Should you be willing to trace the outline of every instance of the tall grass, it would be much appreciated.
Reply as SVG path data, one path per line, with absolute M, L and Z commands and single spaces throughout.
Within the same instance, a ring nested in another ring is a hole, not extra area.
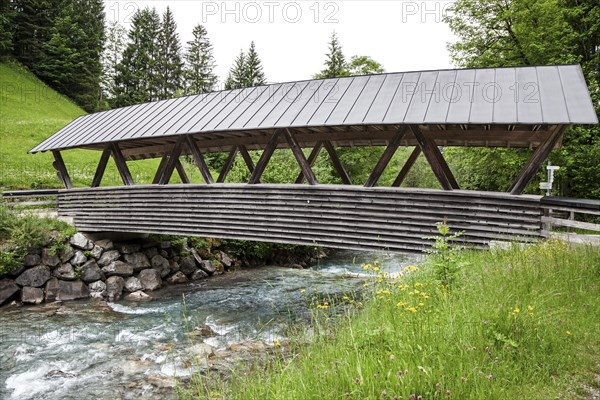
M 440 259 L 420 268 L 410 267 L 402 280 L 379 273 L 377 265 L 364 267 L 374 274 L 364 306 L 348 308 L 332 324 L 332 308 L 340 305 L 322 303 L 314 312 L 321 329 L 309 344 L 298 351 L 294 357 L 278 358 L 266 369 L 251 373 L 241 368 L 230 380 L 215 383 L 219 388 L 207 391 L 215 382 L 194 386 L 195 390 L 180 390 L 181 398 L 278 399 L 460 399 L 533 399 L 574 398 L 583 393 L 581 382 L 590 382 L 600 355 L 600 249 L 590 247 L 571 247 L 560 241 L 552 240 L 521 249 L 517 246 L 498 251 L 462 251 L 448 262 L 461 264 L 462 268 L 449 268 L 454 274 L 451 280 L 440 277 Z M 212 378 L 195 376 L 200 381 Z

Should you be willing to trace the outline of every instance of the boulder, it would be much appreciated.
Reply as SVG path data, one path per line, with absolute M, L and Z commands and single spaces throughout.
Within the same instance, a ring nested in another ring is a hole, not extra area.
M 123 242 L 125 243 L 121 243 L 115 244 L 116 249 L 121 253 L 124 254 L 130 254 L 134 253 L 139 252 L 141 248 L 141 244 L 133 242 Z
M 193 281 L 201 280 L 209 277 L 209 276 L 206 272 L 201 269 L 198 269 L 192 274 L 190 279 Z
M 197 266 L 200 267 L 201 262 L 203 261 L 202 259 L 196 250 L 197 249 L 192 248 L 191 251 L 193 258 Z
M 95 299 L 98 299 L 102 300 L 106 297 L 107 293 L 107 287 L 106 285 L 103 281 L 99 280 L 89 284 L 90 296 Z
M 169 260 L 170 272 L 174 274 L 180 270 L 180 266 L 179 265 L 176 261 L 172 260 Z
M 70 263 L 65 263 L 60 266 L 60 267 L 55 269 L 53 272 L 53 276 L 59 279 L 64 280 L 71 280 L 71 281 L 76 279 L 76 275 L 75 271 L 73 267 Z
M 115 261 L 106 266 L 102 268 L 102 272 L 107 276 L 118 276 L 127 277 L 133 275 L 133 265 L 120 261 Z
M 180 267 L 180 271 L 186 275 L 189 276 L 194 273 L 197 269 L 195 262 L 193 257 L 189 256 L 181 258 L 179 263 Z
M 164 250 L 165 249 L 171 248 L 171 242 L 167 241 L 163 241 L 159 243 L 159 247 Z
M 142 285 L 140 281 L 137 277 L 128 277 L 125 281 L 125 285 L 124 289 L 129 292 L 134 292 L 139 291 L 143 289 Z
M 44 248 L 42 251 L 42 255 L 41 260 L 44 265 L 51 267 L 56 267 L 61 261 L 60 262 L 60 257 L 55 254 L 52 253 L 49 248 Z
M 1 305 L 13 299 L 17 295 L 19 291 L 19 287 L 13 280 L 7 279 L 0 279 L 0 305 Z
M 43 289 L 39 288 L 31 287 L 24 287 L 21 292 L 21 299 L 22 303 L 31 304 L 41 304 L 44 300 L 44 293 Z
M 152 247 L 144 250 L 144 254 L 146 255 L 148 259 L 152 259 L 155 255 L 159 254 L 158 250 L 156 247 Z
M 100 247 L 104 250 L 106 251 L 111 250 L 114 248 L 113 243 L 111 240 L 107 239 L 103 239 L 103 240 L 96 241 L 95 244 L 96 245 Z
M 222 251 L 219 251 L 218 254 L 220 260 L 224 266 L 224 267 L 229 268 L 232 266 L 233 262 L 233 261 L 230 256 Z
M 203 359 L 211 357 L 214 353 L 214 349 L 211 345 L 204 343 L 199 343 L 188 347 L 187 351 L 191 356 L 198 359 Z
M 46 283 L 45 288 L 45 300 L 47 303 L 56 301 L 58 296 L 59 290 L 59 280 L 56 278 L 52 278 Z
M 152 268 L 158 270 L 162 279 L 170 274 L 170 265 L 168 260 L 164 257 L 160 255 L 157 255 L 152 258 L 151 262 Z
M 216 268 L 210 260 L 204 260 L 200 263 L 199 267 L 209 275 L 210 275 L 214 274 L 217 269 Z
M 162 280 L 159 271 L 155 269 L 145 269 L 140 272 L 138 276 L 144 290 L 150 290 L 150 291 L 159 289 L 162 285 Z
M 64 263 L 65 262 L 69 261 L 75 254 L 74 250 L 73 249 L 70 245 L 65 245 L 62 250 L 61 250 L 59 255 L 60 261 Z
M 147 301 L 152 300 L 152 297 L 140 290 L 133 292 L 125 296 L 124 299 L 130 301 Z
M 88 298 L 90 295 L 88 288 L 86 284 L 80 280 L 74 281 L 59 281 L 59 289 L 58 293 L 57 300 L 62 301 L 67 301 L 79 299 Z
M 98 260 L 98 264 L 102 266 L 106 266 L 115 261 L 119 259 L 121 255 L 120 254 L 118 250 L 111 250 L 109 251 L 105 251 Z
M 188 282 L 188 277 L 187 279 L 186 275 L 181 272 L 177 272 L 166 280 L 170 283 L 173 284 L 180 284 Z
M 15 280 L 18 285 L 23 286 L 40 287 L 44 285 L 51 277 L 50 270 L 46 267 L 42 266 L 38 266 L 25 271 Z
M 84 264 L 81 268 L 80 273 L 80 279 L 85 282 L 88 283 L 104 279 L 105 276 L 95 260 L 90 260 Z
M 76 233 L 70 240 L 71 245 L 82 250 L 92 250 L 94 243 L 89 240 L 82 234 L 80 233 Z
M 103 249 L 103 248 L 97 245 L 94 245 L 94 246 L 90 253 L 93 258 L 97 260 L 100 258 L 104 250 Z
M 24 257 L 23 265 L 26 267 L 32 267 L 36 266 L 41 263 L 41 258 L 39 255 L 35 254 L 29 254 Z
M 150 268 L 151 264 L 146 254 L 141 252 L 136 252 L 138 253 L 126 254 L 124 256 L 125 261 L 133 266 L 134 272 L 138 272 L 144 269 Z
M 87 262 L 88 259 L 82 251 L 78 250 L 79 251 L 76 251 L 74 256 L 71 258 L 70 263 L 73 265 L 82 265 Z
M 107 294 L 109 301 L 113 301 L 121 299 L 122 294 L 125 284 L 125 282 L 123 278 L 119 276 L 111 276 L 106 280 Z

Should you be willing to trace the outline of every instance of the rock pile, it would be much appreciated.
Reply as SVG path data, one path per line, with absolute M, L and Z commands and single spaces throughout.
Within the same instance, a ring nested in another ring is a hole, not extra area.
M 241 266 L 240 261 L 221 251 L 210 253 L 205 249 L 185 248 L 179 251 L 172 247 L 170 242 L 156 242 L 149 239 L 115 243 L 109 240 L 100 240 L 93 242 L 81 233 L 76 233 L 62 249 L 58 250 L 50 248 L 34 249 L 24 258 L 23 266 L 8 279 L 0 279 L 0 305 L 12 300 L 19 300 L 25 304 L 39 304 L 43 302 L 63 301 L 90 298 L 113 301 L 123 298 L 130 300 L 146 300 L 151 298 L 146 292 L 154 291 L 166 285 L 187 283 L 223 273 L 227 269 Z

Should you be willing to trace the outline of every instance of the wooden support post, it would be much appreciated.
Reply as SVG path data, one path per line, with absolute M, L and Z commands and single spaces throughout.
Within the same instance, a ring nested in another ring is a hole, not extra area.
M 213 184 L 214 182 L 213 178 L 207 165 L 196 143 L 192 137 L 188 135 L 184 137 L 187 142 L 188 147 L 201 174 L 206 184 Z
M 548 137 L 536 148 L 531 157 L 512 184 L 508 191 L 514 195 L 522 194 L 522 193 L 527 185 L 535 175 L 544 161 L 562 137 L 567 126 L 562 125 L 558 125 Z
M 91 184 L 91 187 L 99 187 L 102 179 L 111 154 L 111 150 L 108 144 L 104 149 L 101 155 L 96 171 Z
M 252 173 L 253 172 L 255 167 L 252 159 L 245 146 L 239 144 L 238 149 L 243 158 L 250 173 Z
M 308 163 L 311 169 L 323 146 L 323 142 L 322 141 L 318 141 L 315 145 L 310 154 L 308 158 Z M 295 182 L 297 184 L 299 184 L 303 182 L 305 177 L 302 171 L 301 170 Z
M 183 184 L 189 184 L 190 182 L 184 167 L 179 159 L 177 159 L 176 162 L 175 167 L 181 180 Z
M 300 167 L 301 171 L 303 175 L 306 179 L 309 185 L 315 185 L 318 183 L 316 177 L 303 152 L 295 137 L 289 129 L 285 129 L 285 136 L 286 140 Z
M 406 129 L 405 127 L 402 127 L 396 134 L 389 143 L 381 157 L 370 175 L 364 185 L 364 187 L 372 187 L 376 184 L 384 170 L 393 156 L 399 146 L 402 139 L 405 133 Z
M 126 186 L 130 186 L 134 184 L 134 182 L 129 169 L 124 158 L 122 153 L 119 147 L 118 143 L 111 143 L 112 155 L 120 175 L 123 181 Z
M 59 178 L 62 182 L 66 189 L 71 189 L 73 186 L 60 151 L 53 150 L 52 153 L 55 160 L 52 165 L 57 170 L 57 174 Z
M 178 139 L 174 146 L 162 173 L 158 183 L 162 185 L 168 184 L 171 177 L 176 167 L 176 163 L 179 161 L 179 157 L 181 153 L 183 145 L 186 139 L 186 137 L 182 135 Z
M 325 148 L 329 155 L 335 169 L 338 174 L 342 180 L 343 184 L 352 185 L 351 179 L 342 164 L 333 146 L 329 140 L 325 140 L 323 143 Z
M 238 152 L 238 147 L 234 146 L 230 151 L 228 156 L 224 164 L 217 180 L 218 183 L 223 183 L 234 164 L 236 156 Z
M 408 126 L 416 139 L 421 149 L 440 184 L 444 190 L 448 190 L 459 189 L 459 186 L 450 170 L 441 153 L 434 141 L 425 136 L 417 126 L 412 126 Z
M 266 146 L 249 180 L 248 184 L 256 184 L 260 182 L 260 179 L 273 153 L 277 147 L 279 141 L 279 137 L 282 131 L 278 129 L 274 132 Z
M 410 155 L 397 177 L 392 184 L 392 187 L 400 187 L 400 186 L 406 177 L 418 157 L 421 153 L 420 147 L 416 146 Z
M 164 170 L 168 161 L 169 157 L 166 153 L 162 158 L 157 169 L 156 173 L 152 182 L 152 184 L 158 184 L 160 181 L 160 179 L 164 172 Z

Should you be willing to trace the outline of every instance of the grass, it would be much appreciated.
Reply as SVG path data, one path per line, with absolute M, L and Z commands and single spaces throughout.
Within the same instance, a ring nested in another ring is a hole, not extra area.
M 586 398 L 584 384 L 590 385 L 598 371 L 600 353 L 600 248 L 572 247 L 553 239 L 521 249 L 517 246 L 499 251 L 467 251 L 431 257 L 421 269 L 409 268 L 404 279 L 395 279 L 380 273 L 377 265 L 364 266 L 374 274 L 362 307 L 350 306 L 353 300 L 331 299 L 314 308 L 314 328 L 317 334 L 308 345 L 300 345 L 294 356 L 277 358 L 267 369 L 234 371 L 234 377 L 226 381 L 196 375 L 189 386 L 180 388 L 180 398 L 275 399 L 507 399 L 545 399 Z M 444 268 L 444 261 L 454 264 Z
M 28 151 L 85 112 L 71 101 L 47 86 L 25 68 L 14 62 L 0 62 L 0 190 L 14 189 L 57 188 L 61 187 L 61 183 L 56 177 L 56 172 L 52 167 L 53 157 L 50 153 L 27 154 Z M 87 150 L 70 150 L 62 153 L 75 186 L 89 186 L 100 156 L 100 152 Z M 158 160 L 142 160 L 128 163 L 136 182 L 150 182 L 158 164 Z M 103 180 L 103 186 L 121 184 L 116 167 L 110 162 Z

